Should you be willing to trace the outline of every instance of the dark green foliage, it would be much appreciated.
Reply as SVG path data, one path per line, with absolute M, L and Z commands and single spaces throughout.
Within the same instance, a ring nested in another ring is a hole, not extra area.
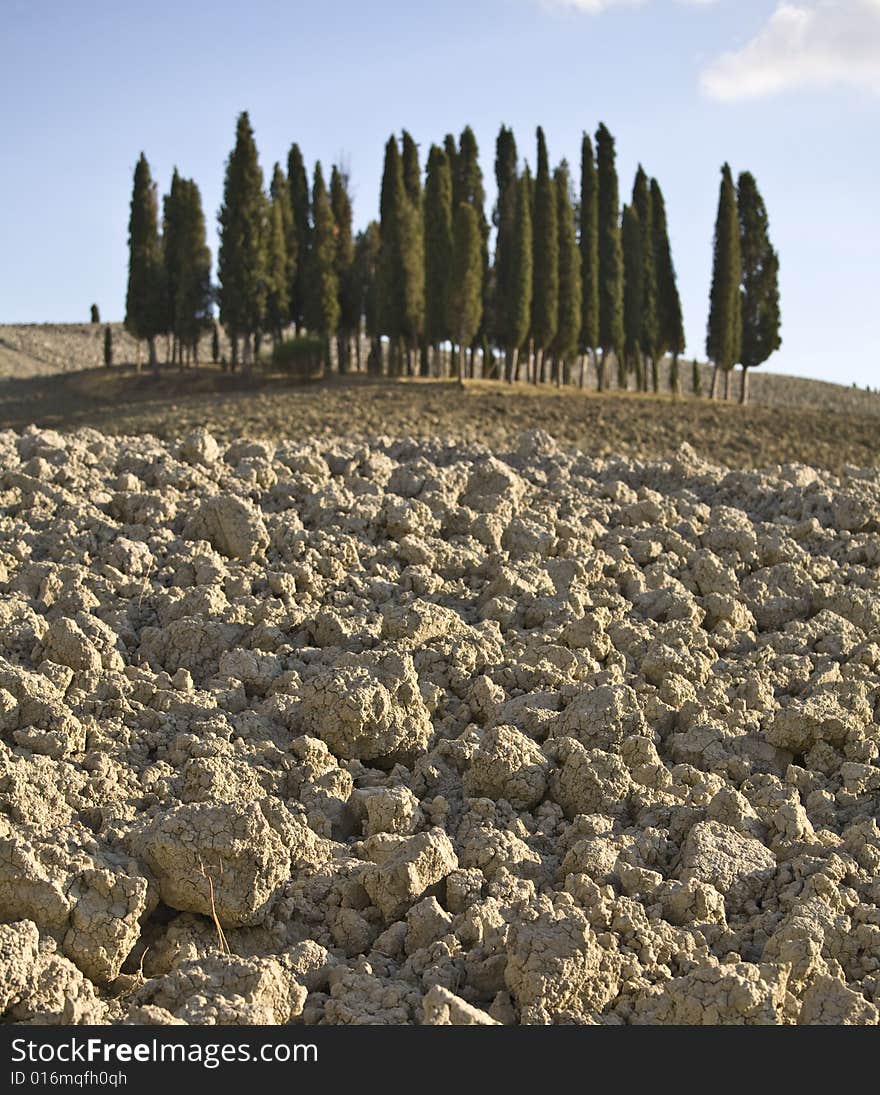
M 580 347 L 583 352 L 595 350 L 599 343 L 599 257 L 598 234 L 598 182 L 592 144 L 588 135 L 584 133 L 582 143 L 579 248 L 580 248 L 582 293 Z
M 287 179 L 292 215 L 292 233 L 295 239 L 293 247 L 288 241 L 288 261 L 293 263 L 292 285 L 290 307 L 291 318 L 298 328 L 304 325 L 308 293 L 308 255 L 310 239 L 311 217 L 309 183 L 303 157 L 298 145 L 294 142 L 289 151 L 287 165 Z
M 286 299 L 285 306 L 286 324 L 293 319 L 291 308 L 295 293 L 296 283 L 297 261 L 299 247 L 294 220 L 289 181 L 277 162 L 274 166 L 270 190 L 270 195 L 273 203 L 280 205 L 284 240 Z
M 567 164 L 564 160 L 554 173 L 554 184 L 556 196 L 558 243 L 558 325 L 552 349 L 557 360 L 558 378 L 562 379 L 562 362 L 570 363 L 577 354 L 582 325 L 581 315 L 582 293 L 580 261 L 570 188 L 570 178 Z
M 420 212 L 407 193 L 404 183 L 402 163 L 397 141 L 393 136 L 387 142 L 380 203 L 381 225 L 381 246 L 379 270 L 379 329 L 393 340 L 407 339 L 412 351 L 424 325 L 424 236 Z
M 452 177 L 447 154 L 434 144 L 430 149 L 427 166 L 424 206 L 425 267 L 425 335 L 430 345 L 436 345 L 451 336 L 450 319 L 450 303 L 452 284 L 453 242 L 452 207 Z
M 692 363 L 692 385 L 693 393 L 696 397 L 702 395 L 702 379 L 700 367 L 696 359 L 694 359 Z
M 654 252 L 657 286 L 657 304 L 660 351 L 673 354 L 673 363 L 670 378 L 672 389 L 678 391 L 678 355 L 685 351 L 685 339 L 681 304 L 669 238 L 664 197 L 656 179 L 652 179 L 650 184 L 653 219 Z
M 477 141 L 471 128 L 467 125 L 460 135 L 458 152 L 453 165 L 453 209 L 457 208 L 458 204 L 463 201 L 471 205 L 475 210 L 481 237 L 483 314 L 488 318 L 491 313 L 488 242 L 489 238 L 489 225 L 485 211 L 485 195 L 482 172 L 479 162 L 479 153 Z
M 418 146 L 408 131 L 403 130 L 401 143 L 404 186 L 407 195 L 412 202 L 419 204 L 422 196 L 421 173 L 419 161 Z
M 454 336 L 459 345 L 459 379 L 463 374 L 463 360 L 467 346 L 472 342 L 479 328 L 482 314 L 482 242 L 477 212 L 472 204 L 462 201 L 456 209 L 454 223 L 453 287 L 451 303 L 452 324 Z
M 199 188 L 193 180 L 182 178 L 175 169 L 169 194 L 164 199 L 163 251 L 164 255 L 164 301 L 166 312 L 165 329 L 173 335 L 181 362 L 184 348 L 193 350 L 209 319 L 212 299 L 210 279 L 211 258 L 206 239 L 206 228 Z
M 742 267 L 742 343 L 741 362 L 745 368 L 758 367 L 781 345 L 780 326 L 780 308 L 778 278 L 779 263 L 778 256 L 770 241 L 767 211 L 753 175 L 747 172 L 740 174 L 738 182 L 738 206 Z
M 623 259 L 619 215 L 619 191 L 615 160 L 614 140 L 607 128 L 601 124 L 596 135 L 598 190 L 599 310 L 599 342 L 604 354 L 610 351 L 622 351 L 624 339 L 623 312 Z M 602 375 L 600 371 L 600 387 L 602 382 Z
M 109 368 L 113 363 L 113 337 L 111 328 L 108 324 L 104 330 L 103 353 L 104 362 L 105 366 Z
M 656 362 L 661 351 L 658 312 L 657 272 L 655 259 L 652 198 L 648 178 L 640 164 L 634 184 L 632 203 L 638 218 L 641 235 L 641 256 L 643 267 L 642 286 L 641 321 L 639 342 L 642 353 L 649 357 L 655 369 L 654 388 L 657 389 Z
M 233 338 L 241 334 L 247 337 L 259 329 L 265 309 L 267 287 L 265 233 L 263 229 L 265 214 L 262 171 L 259 166 L 253 133 L 247 113 L 243 111 L 238 120 L 235 146 L 227 162 L 223 202 L 219 215 L 220 243 L 218 266 L 220 317 Z M 249 351 L 246 341 L 245 361 Z
M 101 324 L 99 309 L 97 304 L 93 303 L 90 309 L 90 322 L 93 324 Z
M 508 379 L 512 379 L 516 353 L 526 340 L 530 328 L 533 285 L 533 234 L 531 212 L 531 181 L 527 168 L 524 175 L 515 185 L 515 204 L 513 229 L 510 242 L 510 281 L 499 309 L 500 328 L 499 341 L 508 354 Z
M 129 225 L 129 269 L 126 302 L 126 329 L 137 339 L 149 340 L 151 364 L 155 364 L 154 337 L 163 330 L 163 265 L 158 223 L 158 202 L 156 189 L 146 158 L 142 152 L 135 170 Z
M 215 321 L 212 325 L 211 356 L 212 363 L 217 364 L 220 359 L 220 350 L 219 329 L 218 325 Z
M 354 243 L 352 225 L 352 206 L 347 173 L 334 166 L 331 175 L 330 198 L 336 229 L 336 254 L 335 265 L 339 288 L 340 320 L 340 368 L 344 371 L 348 366 L 348 346 L 350 338 L 359 330 L 361 314 L 360 300 L 354 273 Z
M 556 335 L 559 311 L 559 252 L 557 202 L 554 184 L 550 175 L 547 150 L 543 130 L 539 127 L 537 131 L 537 171 L 534 196 L 532 332 L 537 350 L 543 350 L 549 347 Z
M 274 366 L 302 378 L 312 377 L 320 374 L 325 352 L 325 340 L 317 336 L 298 336 L 298 337 L 277 342 L 273 348 L 272 361 Z
M 623 354 L 627 373 L 634 368 L 638 373 L 642 346 L 642 319 L 644 303 L 644 266 L 642 246 L 643 234 L 638 214 L 634 206 L 624 206 L 622 221 L 622 243 L 624 263 L 624 341 Z
M 286 239 L 284 209 L 284 196 L 271 197 L 267 205 L 267 242 L 266 279 L 267 283 L 265 325 L 272 334 L 276 341 L 280 339 L 283 331 L 290 321 L 289 310 L 289 270 L 286 258 Z
M 379 333 L 377 318 L 377 286 L 378 270 L 381 245 L 380 227 L 377 221 L 371 221 L 365 230 L 358 234 L 355 243 L 354 278 L 357 295 L 359 313 L 363 315 L 365 330 L 368 337 L 375 338 Z
M 519 343 L 511 343 L 511 317 L 517 308 L 515 300 L 517 272 L 515 268 L 515 240 L 518 185 L 516 144 L 512 131 L 502 125 L 496 144 L 495 174 L 498 195 L 493 218 L 497 231 L 495 257 L 494 284 L 494 333 L 498 344 L 506 348 Z
M 707 354 L 717 367 L 729 372 L 739 359 L 742 345 L 742 306 L 740 288 L 742 265 L 736 193 L 729 164 L 722 167 L 722 178 L 715 231 L 712 282 L 710 298 L 710 311 L 706 344 Z
M 339 284 L 336 269 L 336 227 L 330 200 L 326 187 L 320 162 L 315 167 L 312 197 L 313 233 L 309 259 L 311 267 L 309 305 L 307 317 L 309 328 L 322 336 L 326 345 L 336 334 L 340 321 Z

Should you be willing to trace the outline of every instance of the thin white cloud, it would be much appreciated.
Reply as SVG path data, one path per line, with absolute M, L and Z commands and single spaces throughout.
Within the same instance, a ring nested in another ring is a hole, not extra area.
M 701 74 L 703 90 L 716 99 L 727 101 L 754 99 L 793 88 L 849 85 L 880 93 L 880 0 L 816 0 L 810 3 L 780 3 L 764 27 L 741 49 L 723 54 Z
M 595 14 L 614 8 L 631 8 L 645 6 L 651 0 L 541 0 L 543 6 L 550 8 L 579 11 Z M 677 2 L 695 6 L 705 6 L 716 3 L 718 0 L 677 0 Z

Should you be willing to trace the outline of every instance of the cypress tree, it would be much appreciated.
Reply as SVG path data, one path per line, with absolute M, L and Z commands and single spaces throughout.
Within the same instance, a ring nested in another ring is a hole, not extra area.
M 113 363 L 113 339 L 111 327 L 107 325 L 104 331 L 103 353 L 104 363 L 107 368 L 111 367 Z
M 158 226 L 158 202 L 156 189 L 146 157 L 142 152 L 135 170 L 129 224 L 129 269 L 127 289 L 125 326 L 135 339 L 148 341 L 150 365 L 157 371 L 158 367 L 154 337 L 162 330 L 162 281 L 162 252 Z
M 199 187 L 192 179 L 183 179 L 181 183 L 182 193 L 181 199 L 182 209 L 179 246 L 181 251 L 180 278 L 175 308 L 175 316 L 179 339 L 197 364 L 199 339 L 210 322 L 212 303 L 211 268 L 211 254 L 207 244 L 205 219 Z
M 100 324 L 100 313 L 97 303 L 92 303 L 90 310 L 90 320 L 91 324 Z
M 286 317 L 285 326 L 293 320 L 292 305 L 295 297 L 298 246 L 289 181 L 280 164 L 275 162 L 270 189 L 271 200 L 280 206 L 284 239 L 286 299 L 284 310 Z
M 453 187 L 453 209 L 462 201 L 471 205 L 476 213 L 481 239 L 482 271 L 482 313 L 485 318 L 491 315 L 488 242 L 489 236 L 489 226 L 485 211 L 485 195 L 482 172 L 479 162 L 479 148 L 471 126 L 466 126 L 460 135 L 458 152 L 454 164 Z M 479 329 L 475 334 L 475 340 L 482 333 Z
M 550 346 L 557 332 L 559 307 L 559 251 L 557 207 L 555 188 L 550 174 L 546 144 L 542 127 L 537 128 L 537 172 L 534 195 L 532 332 L 537 353 L 534 378 L 536 383 L 545 379 L 544 353 Z
M 380 330 L 378 324 L 378 295 L 377 291 L 379 260 L 381 245 L 380 225 L 375 221 L 371 221 L 363 232 L 358 233 L 355 243 L 354 278 L 358 303 L 358 314 L 363 316 L 365 333 L 370 342 L 370 349 L 367 364 L 367 370 L 372 373 L 381 372 L 381 344 L 379 340 Z M 358 368 L 360 368 L 360 339 L 356 344 L 358 358 Z
M 494 283 L 494 306 L 493 335 L 497 343 L 508 355 L 506 363 L 506 373 L 510 373 L 511 362 L 509 355 L 513 347 L 508 332 L 508 320 L 517 305 L 515 300 L 517 272 L 514 266 L 515 259 L 514 244 L 518 187 L 517 162 L 517 152 L 513 131 L 502 125 L 496 143 L 495 173 L 497 192 L 497 199 L 493 218 L 497 232 L 496 241 Z
M 640 346 L 642 353 L 650 360 L 652 386 L 656 393 L 659 389 L 658 359 L 661 353 L 658 308 L 657 272 L 655 258 L 652 198 L 648 178 L 640 164 L 634 184 L 632 205 L 638 216 L 641 235 L 641 254 L 643 266 Z M 643 376 L 643 388 L 647 391 L 648 384 L 647 369 Z
M 310 237 L 310 220 L 311 214 L 308 177 L 300 147 L 294 142 L 289 151 L 287 165 L 287 179 L 291 208 L 291 231 L 293 243 L 288 239 L 287 248 L 288 261 L 291 265 L 291 298 L 289 308 L 290 315 L 298 331 L 304 325 L 308 294 L 308 256 Z
M 769 239 L 769 223 L 765 204 L 752 174 L 745 172 L 739 176 L 737 193 L 742 265 L 742 383 L 740 401 L 745 404 L 748 398 L 748 369 L 760 366 L 781 345 L 779 288 L 778 283 L 779 258 Z
M 680 393 L 680 382 L 678 362 L 679 355 L 685 351 L 685 339 L 681 304 L 669 238 L 665 203 L 661 189 L 656 179 L 652 179 L 650 184 L 653 219 L 654 255 L 656 270 L 658 320 L 661 352 L 673 354 L 670 370 L 670 385 L 674 394 Z
M 405 305 L 402 228 L 405 203 L 405 193 L 400 152 L 396 138 L 391 136 L 386 144 L 380 200 L 380 248 L 377 279 L 377 320 L 379 332 L 389 338 L 389 370 L 393 373 L 398 370 L 398 355 L 399 341 L 404 331 Z
M 580 248 L 582 290 L 580 348 L 582 354 L 594 356 L 599 342 L 599 259 L 598 236 L 598 183 L 592 143 L 588 135 L 584 132 L 582 141 L 579 248 Z M 580 387 L 584 386 L 584 362 L 582 361 L 580 375 Z
M 163 198 L 162 238 L 163 264 L 163 309 L 164 315 L 163 330 L 172 336 L 172 360 L 182 362 L 182 347 L 178 334 L 177 312 L 179 288 L 182 276 L 183 251 L 181 242 L 184 218 L 182 181 L 176 168 L 173 172 L 170 190 Z
M 604 124 L 600 124 L 596 136 L 598 192 L 599 310 L 599 345 L 603 353 L 598 368 L 598 387 L 604 389 L 606 356 L 609 352 L 622 353 L 624 341 L 623 310 L 623 262 L 620 226 L 619 191 L 615 160 L 615 148 L 614 139 Z
M 454 222 L 453 290 L 451 303 L 452 325 L 459 346 L 458 369 L 458 383 L 463 384 L 466 349 L 472 342 L 479 328 L 482 311 L 482 242 L 477 212 L 471 203 L 460 202 L 456 210 Z
M 519 351 L 527 339 L 530 326 L 533 289 L 533 247 L 531 178 L 527 167 L 517 186 L 515 222 L 513 241 L 513 264 L 514 279 L 505 318 L 505 328 L 507 340 L 507 379 L 511 382 L 518 379 L 519 369 Z
M 645 268 L 642 249 L 643 233 L 638 214 L 634 206 L 624 206 L 622 220 L 622 242 L 624 265 L 624 346 L 620 361 L 619 382 L 621 387 L 627 387 L 629 373 L 635 371 L 637 389 L 642 387 L 642 320 L 644 304 L 644 278 Z
M 452 176 L 447 154 L 436 145 L 432 145 L 428 156 L 424 204 L 426 339 L 433 348 L 435 357 L 439 357 L 439 343 L 451 337 L 450 318 L 450 302 L 452 286 L 453 240 L 452 209 Z
M 417 146 L 409 133 L 403 130 L 402 137 L 403 202 L 401 216 L 401 242 L 404 295 L 404 334 L 406 341 L 407 373 L 412 376 L 415 372 L 414 363 L 424 330 L 425 308 L 425 246 L 421 175 Z
M 349 367 L 350 345 L 353 337 L 359 337 L 360 319 L 360 307 L 354 273 L 354 244 L 352 226 L 352 205 L 349 190 L 349 181 L 347 173 L 334 166 L 331 175 L 330 199 L 336 228 L 336 271 L 339 287 L 340 321 L 340 333 L 338 343 L 338 353 L 340 372 L 347 372 Z
M 237 337 L 244 336 L 244 363 L 247 368 L 251 360 L 251 336 L 258 332 L 265 309 L 267 277 L 264 223 L 265 207 L 262 172 L 259 166 L 254 138 L 247 112 L 243 112 L 238 119 L 235 146 L 227 162 L 223 202 L 220 212 L 220 246 L 218 263 L 220 316 L 233 341 L 233 368 L 237 357 Z
M 742 265 L 736 193 L 729 165 L 724 163 L 715 230 L 712 281 L 706 347 L 708 356 L 714 364 L 711 398 L 716 398 L 719 367 L 725 373 L 725 398 L 729 393 L 729 381 L 730 373 L 740 356 L 742 340 L 742 305 L 740 287 L 742 275 Z
M 311 273 L 309 281 L 311 290 L 308 320 L 310 328 L 321 334 L 325 344 L 325 361 L 330 368 L 330 345 L 338 330 L 340 317 L 339 284 L 336 269 L 336 227 L 330 200 L 326 187 L 320 162 L 315 165 L 312 199 L 313 230 L 310 253 Z
M 289 322 L 289 270 L 287 262 L 284 205 L 284 195 L 280 194 L 276 197 L 271 197 L 267 204 L 267 250 L 266 277 L 267 286 L 265 323 L 275 343 L 279 342 L 283 336 L 283 331 Z
M 571 360 L 577 355 L 578 343 L 582 328 L 582 289 L 580 267 L 580 260 L 570 188 L 568 164 L 563 160 L 554 173 L 554 183 L 556 195 L 558 242 L 558 275 L 559 295 L 557 332 L 552 346 L 557 384 L 569 381 Z
M 419 204 L 422 197 L 421 174 L 418 151 L 418 146 L 408 131 L 403 130 L 401 140 L 403 178 L 405 190 L 410 201 Z

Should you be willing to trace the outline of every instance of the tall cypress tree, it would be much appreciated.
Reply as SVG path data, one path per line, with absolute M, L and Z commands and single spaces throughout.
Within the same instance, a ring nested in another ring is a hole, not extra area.
M 336 258 L 335 265 L 339 288 L 340 320 L 340 331 L 338 343 L 338 353 L 340 372 L 348 372 L 351 341 L 353 337 L 359 337 L 360 311 L 354 277 L 354 245 L 352 225 L 352 205 L 349 190 L 348 174 L 334 166 L 332 170 L 330 191 L 331 205 L 336 228 Z
M 179 337 L 177 315 L 179 286 L 182 275 L 183 258 L 181 245 L 182 223 L 184 215 L 182 181 L 175 166 L 169 193 L 162 198 L 162 226 L 163 280 L 162 285 L 163 331 L 173 337 L 171 359 L 176 362 L 179 354 L 182 366 L 182 347 Z
M 654 253 L 656 272 L 658 320 L 661 352 L 668 352 L 673 355 L 670 370 L 670 385 L 674 394 L 680 393 L 680 379 L 678 361 L 679 356 L 686 348 L 681 304 L 669 238 L 665 202 L 657 179 L 652 179 L 650 184 L 653 219 Z
M 291 297 L 289 308 L 291 318 L 299 330 L 304 324 L 308 294 L 310 226 L 311 214 L 308 177 L 300 147 L 294 142 L 289 151 L 287 165 L 287 178 L 291 207 L 291 231 L 294 238 L 293 244 L 288 240 L 287 248 L 288 260 L 293 262 L 292 272 Z
M 624 206 L 622 220 L 622 244 L 624 264 L 624 347 L 619 362 L 619 382 L 621 387 L 627 387 L 629 373 L 635 372 L 637 389 L 642 387 L 643 368 L 642 361 L 642 345 L 645 267 L 642 248 L 644 236 L 637 211 L 633 206 Z
M 458 383 L 463 384 L 466 349 L 472 343 L 480 324 L 482 312 L 482 241 L 477 213 L 472 204 L 463 201 L 457 206 L 454 223 L 453 289 L 451 302 L 452 326 L 459 346 L 458 369 Z
M 706 347 L 707 353 L 714 366 L 711 398 L 717 398 L 718 369 L 723 370 L 725 375 L 725 398 L 729 395 L 729 375 L 740 356 L 742 341 L 742 306 L 740 286 L 742 275 L 742 265 L 736 192 L 730 167 L 726 162 L 723 166 L 714 241 L 713 270 Z
M 452 336 L 450 324 L 450 304 L 452 285 L 453 241 L 452 204 L 452 176 L 447 154 L 436 145 L 432 145 L 428 156 L 424 205 L 426 338 L 429 345 L 433 347 L 435 358 L 439 358 L 439 344 Z
M 509 383 L 519 379 L 519 353 L 528 335 L 530 327 L 533 286 L 533 246 L 531 182 L 527 167 L 516 187 L 516 202 L 514 228 L 512 240 L 512 282 L 504 311 L 505 374 Z
M 370 341 L 370 348 L 367 364 L 367 371 L 374 373 L 381 372 L 381 344 L 379 340 L 380 331 L 378 323 L 378 273 L 381 244 L 380 225 L 375 221 L 371 221 L 364 230 L 357 235 L 355 243 L 354 279 L 358 302 L 358 314 L 363 317 L 365 334 Z M 360 368 L 360 339 L 356 344 L 358 356 L 358 368 Z
M 599 342 L 599 259 L 598 236 L 598 182 L 592 144 L 589 136 L 584 132 L 582 140 L 579 242 L 581 262 L 581 277 L 582 289 L 580 350 L 583 355 L 594 355 Z M 581 362 L 580 387 L 584 386 L 584 361 Z
M 389 370 L 394 374 L 399 368 L 399 343 L 404 332 L 405 318 L 405 294 L 403 262 L 403 219 L 406 200 L 400 151 L 396 138 L 391 136 L 386 144 L 380 201 L 380 246 L 377 288 L 377 320 L 380 333 L 389 338 Z
M 404 189 L 404 198 L 401 216 L 402 267 L 404 278 L 404 332 L 406 343 L 407 371 L 411 376 L 415 371 L 415 360 L 424 330 L 425 304 L 425 246 L 421 174 L 417 146 L 409 133 L 404 130 L 402 134 L 402 166 Z
M 181 182 L 181 202 L 182 210 L 179 239 L 180 255 L 180 278 L 177 288 L 174 311 L 176 330 L 179 342 L 197 364 L 198 358 L 198 346 L 201 336 L 212 322 L 211 254 L 207 244 L 205 220 L 200 190 L 194 180 L 184 178 Z
M 244 337 L 244 365 L 249 366 L 251 359 L 251 336 L 258 332 L 265 309 L 266 288 L 265 209 L 262 172 L 259 166 L 253 133 L 247 113 L 243 111 L 238 120 L 235 146 L 227 162 L 223 202 L 220 212 L 220 246 L 218 263 L 220 314 L 233 342 L 233 367 L 236 360 L 236 342 L 239 335 Z
M 489 237 L 489 225 L 485 211 L 485 194 L 482 171 L 479 161 L 479 148 L 471 126 L 466 126 L 460 135 L 458 151 L 454 164 L 453 187 L 453 205 L 454 209 L 462 201 L 467 202 L 475 209 L 481 240 L 482 270 L 482 316 L 488 318 L 491 314 L 488 241 Z M 479 340 L 483 330 L 479 329 L 474 336 L 475 342 Z
M 575 224 L 568 164 L 563 160 L 554 173 L 554 184 L 556 195 L 558 242 L 558 274 L 559 295 L 557 332 L 552 347 L 557 385 L 569 380 L 571 363 L 577 353 L 582 326 L 582 290 L 579 252 Z
M 142 152 L 135 168 L 129 222 L 129 267 L 126 300 L 125 326 L 135 339 L 148 341 L 150 363 L 154 370 L 159 369 L 154 340 L 163 328 L 163 260 L 158 224 L 158 194 L 145 156 Z
M 551 346 L 557 330 L 559 311 L 559 252 L 557 202 L 554 184 L 550 174 L 547 149 L 543 128 L 537 127 L 537 171 L 534 196 L 533 249 L 533 279 L 532 331 L 537 353 L 534 378 L 536 383 L 545 379 L 544 352 Z
M 330 365 L 330 345 L 338 330 L 340 317 L 339 286 L 336 268 L 336 227 L 330 200 L 326 187 L 320 162 L 315 165 L 312 196 L 313 230 L 310 253 L 311 273 L 310 280 L 310 306 L 308 316 L 309 327 L 320 333 L 325 345 L 325 358 L 328 369 Z
M 507 320 L 515 306 L 516 279 L 514 243 L 518 186 L 516 143 L 512 130 L 502 125 L 496 143 L 495 170 L 497 197 L 493 218 L 496 229 L 496 238 L 494 283 L 493 336 L 498 346 L 509 353 L 510 339 L 507 330 Z
M 634 185 L 632 203 L 638 217 L 641 234 L 641 256 L 643 265 L 640 348 L 650 363 L 652 386 L 656 393 L 659 389 L 658 359 L 661 352 L 657 297 L 657 274 L 654 249 L 653 218 L 652 198 L 648 178 L 641 165 L 639 165 Z M 643 375 L 643 389 L 648 390 L 648 374 L 645 368 Z
M 780 332 L 780 305 L 778 280 L 779 258 L 769 239 L 769 222 L 765 204 L 752 174 L 744 171 L 739 177 L 737 194 L 743 276 L 742 281 L 742 383 L 740 401 L 745 404 L 748 398 L 748 369 L 761 365 L 782 343 Z
M 619 189 L 615 161 L 615 148 L 614 139 L 604 124 L 600 124 L 596 136 L 598 191 L 599 311 L 599 345 L 603 353 L 598 368 L 599 389 L 604 389 L 606 356 L 610 352 L 623 353 L 624 336 L 623 317 L 623 261 L 620 226 Z
M 284 238 L 286 277 L 286 295 L 285 310 L 287 318 L 285 324 L 290 323 L 294 318 L 291 310 L 294 299 L 296 282 L 298 247 L 297 235 L 294 219 L 289 182 L 279 163 L 275 163 L 270 188 L 271 199 L 280 205 Z
M 267 284 L 265 325 L 276 343 L 283 337 L 283 331 L 289 322 L 289 287 L 284 210 L 284 196 L 280 195 L 270 198 L 267 204 L 267 249 L 266 278 Z

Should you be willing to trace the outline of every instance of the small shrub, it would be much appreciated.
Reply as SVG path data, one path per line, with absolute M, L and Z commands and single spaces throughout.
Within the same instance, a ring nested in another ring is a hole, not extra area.
M 111 327 L 109 325 L 105 327 L 104 336 L 104 363 L 107 368 L 111 367 L 113 363 L 113 339 Z
M 90 309 L 90 322 L 93 324 L 100 324 L 100 316 L 99 309 L 97 304 L 93 303 Z
M 323 371 L 325 352 L 324 342 L 321 338 L 312 336 L 301 336 L 279 342 L 275 345 L 272 355 L 272 365 L 299 378 L 311 378 L 320 376 Z
M 692 367 L 692 377 L 693 391 L 694 395 L 699 396 L 702 394 L 702 381 L 700 368 L 697 360 L 694 360 Z

